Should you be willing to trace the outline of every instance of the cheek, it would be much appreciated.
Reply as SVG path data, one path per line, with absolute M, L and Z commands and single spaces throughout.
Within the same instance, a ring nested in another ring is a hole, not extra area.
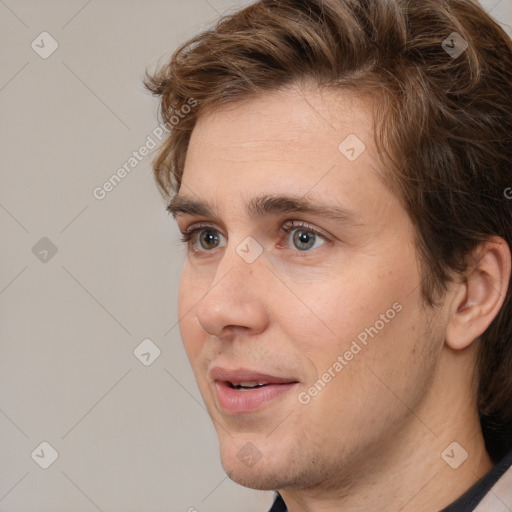
M 195 310 L 197 305 L 207 290 L 207 284 L 204 290 L 198 284 L 199 281 L 190 270 L 187 264 L 185 264 L 180 279 L 178 289 L 178 308 L 179 330 L 183 344 L 189 358 L 192 363 L 196 360 L 202 349 L 206 335 L 199 324 L 196 317 Z
M 385 409 L 399 413 L 403 404 L 395 397 L 400 396 L 408 403 L 413 403 L 422 392 L 423 383 L 432 370 L 432 360 L 431 353 L 437 341 L 430 336 L 429 329 L 420 305 L 418 292 L 411 293 L 407 296 L 401 295 L 397 290 L 395 296 L 390 290 L 365 308 L 355 306 L 345 309 L 338 317 L 336 329 L 340 334 L 335 342 L 329 345 L 325 352 L 318 355 L 315 364 L 319 378 L 329 370 L 337 370 L 336 375 L 322 392 L 319 402 L 329 403 L 328 409 L 347 408 L 358 414 L 361 402 L 366 404 L 365 411 L 371 416 L 376 416 L 369 410 L 380 411 L 376 418 Z M 340 362 L 341 355 L 341 365 L 334 367 L 336 361 Z M 345 398 L 340 403 L 340 396 Z
M 291 315 L 285 318 L 289 336 L 297 341 L 297 348 L 308 357 L 314 369 L 309 375 L 310 384 L 330 370 L 336 374 L 335 383 L 328 387 L 332 389 L 340 386 L 346 390 L 358 387 L 367 388 L 363 380 L 374 382 L 375 376 L 370 373 L 369 368 L 381 369 L 393 379 L 393 372 L 398 369 L 402 377 L 404 364 L 408 363 L 414 349 L 413 340 L 418 337 L 422 316 L 419 304 L 419 288 L 413 288 L 418 278 L 414 259 L 405 258 L 400 262 L 381 266 L 382 270 L 366 268 L 363 272 L 350 272 L 319 286 L 310 288 L 307 300 L 315 314 L 309 316 L 320 327 L 315 336 L 305 331 L 299 331 Z M 336 371 L 333 367 L 340 355 L 343 359 L 343 369 Z
M 431 372 L 431 364 L 424 351 L 416 349 L 426 342 L 426 332 L 417 309 L 412 302 L 401 303 L 402 308 L 382 329 L 374 331 L 365 331 L 369 327 L 374 327 L 376 322 L 373 313 L 363 317 L 360 312 L 356 319 L 357 308 L 346 312 L 346 316 L 338 318 L 337 330 L 340 334 L 336 340 L 325 340 L 321 350 L 319 345 L 310 357 L 315 370 L 303 390 L 307 395 L 301 395 L 302 403 L 308 399 L 307 405 L 301 405 L 299 423 L 303 423 L 309 436 L 328 431 L 333 435 L 316 436 L 317 442 L 330 450 L 339 443 L 340 432 L 347 443 L 339 445 L 341 451 L 345 445 L 356 446 L 373 438 L 376 442 L 383 437 L 383 429 L 393 429 L 407 417 L 408 411 L 404 403 L 414 408 L 425 392 L 425 382 Z M 366 345 L 357 338 L 362 332 L 365 336 Z M 344 333 L 342 326 L 351 324 Z

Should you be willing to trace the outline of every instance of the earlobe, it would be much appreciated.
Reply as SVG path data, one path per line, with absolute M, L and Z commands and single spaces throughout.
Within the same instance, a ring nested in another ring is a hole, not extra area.
M 452 304 L 452 309 L 447 327 L 446 342 L 449 347 L 455 350 L 460 350 L 469 347 L 475 339 L 482 335 L 492 322 L 499 312 L 504 302 L 508 289 L 511 271 L 511 256 L 509 247 L 503 239 L 494 237 L 475 248 L 470 259 L 472 263 L 468 268 L 464 281 L 457 285 L 458 289 Z

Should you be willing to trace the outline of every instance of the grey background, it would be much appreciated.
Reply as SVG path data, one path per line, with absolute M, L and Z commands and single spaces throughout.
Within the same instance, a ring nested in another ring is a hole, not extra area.
M 0 0 L 0 110 L 1 169 L 0 218 L 2 241 L 0 276 L 1 347 L 0 366 L 0 509 L 6 512 L 81 511 L 125 512 L 188 511 L 266 511 L 273 495 L 242 488 L 227 478 L 220 466 L 216 435 L 203 406 L 179 336 L 176 308 L 176 290 L 184 254 L 178 243 L 178 233 L 152 181 L 150 156 L 145 157 L 102 201 L 95 198 L 92 191 L 110 178 L 146 141 L 157 125 L 156 102 L 144 90 L 141 81 L 146 66 L 153 66 L 193 34 L 212 25 L 220 13 L 250 3 L 232 0 L 65 0 Z M 490 0 L 482 3 L 501 22 L 512 26 L 512 0 Z M 148 337 L 162 351 L 148 367 L 135 357 L 134 349 Z M 60 46 L 45 60 L 31 47 L 33 40 L 48 52 L 50 40 L 38 37 L 46 30 Z M 38 446 L 46 440 L 60 455 L 47 470 L 38 466 L 52 455 Z

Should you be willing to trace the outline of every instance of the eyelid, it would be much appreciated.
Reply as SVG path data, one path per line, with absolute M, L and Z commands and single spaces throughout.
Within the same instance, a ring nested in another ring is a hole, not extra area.
M 300 220 L 287 220 L 282 224 L 280 229 L 286 232 L 288 232 L 294 229 L 303 228 L 312 232 L 326 240 L 330 240 L 330 236 L 325 231 L 310 224 L 304 221 Z M 198 229 L 202 229 L 209 228 L 220 232 L 215 226 L 210 223 L 206 222 L 200 222 L 192 224 L 185 229 L 180 231 L 183 235 L 190 234 Z
M 314 226 L 304 221 L 300 220 L 289 220 L 284 222 L 281 228 L 283 230 L 286 232 L 292 231 L 293 229 L 304 228 L 305 231 L 309 231 L 314 233 L 318 236 L 322 238 L 326 241 L 329 241 L 331 237 L 330 238 L 329 234 L 320 228 Z
M 282 224 L 281 229 L 296 228 L 304 228 L 310 230 L 315 233 L 322 236 L 327 239 L 330 238 L 328 233 L 321 229 L 301 220 L 287 220 Z M 180 230 L 182 234 L 188 234 L 197 229 L 206 228 L 217 229 L 214 225 L 208 222 L 199 222 L 197 223 L 193 223 L 183 230 Z
M 197 229 L 206 228 L 210 228 L 220 232 L 215 226 L 210 223 L 206 222 L 197 222 L 199 223 L 194 223 L 190 225 L 185 229 L 184 230 L 180 230 L 182 234 L 189 234 Z

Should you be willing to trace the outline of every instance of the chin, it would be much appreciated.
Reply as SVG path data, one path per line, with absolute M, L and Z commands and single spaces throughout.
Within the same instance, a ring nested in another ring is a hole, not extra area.
M 244 469 L 231 467 L 227 468 L 223 465 L 224 470 L 230 479 L 241 486 L 257 490 L 266 491 L 276 490 L 280 485 L 276 478 L 261 470 L 249 469 L 250 468 Z
M 276 460 L 269 461 L 266 456 L 255 448 L 255 445 L 249 442 L 242 445 L 242 447 L 237 447 L 234 443 L 227 445 L 221 446 L 221 463 L 224 470 L 230 479 L 242 486 L 257 490 L 276 490 L 280 473 L 274 467 Z

